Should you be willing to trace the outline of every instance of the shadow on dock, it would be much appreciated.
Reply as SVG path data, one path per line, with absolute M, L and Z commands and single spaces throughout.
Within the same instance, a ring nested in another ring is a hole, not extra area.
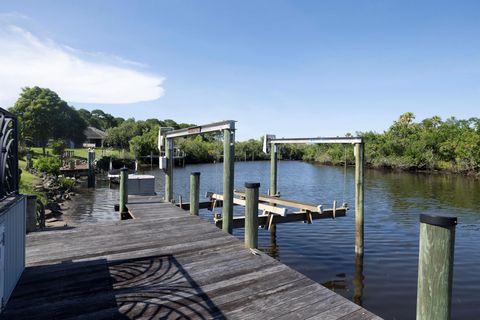
M 223 314 L 184 269 L 173 255 L 157 256 L 133 259 L 110 261 L 103 259 L 81 262 L 67 262 L 46 266 L 30 267 L 26 269 L 13 295 L 0 319 L 59 319 L 73 317 L 81 319 L 154 319 L 162 318 L 191 319 L 225 319 Z

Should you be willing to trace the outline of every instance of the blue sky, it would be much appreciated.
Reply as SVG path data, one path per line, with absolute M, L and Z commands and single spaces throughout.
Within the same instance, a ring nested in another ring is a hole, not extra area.
M 433 116 L 467 118 L 479 115 L 480 77 L 480 1 L 164 1 L 4 1 L 0 3 L 0 73 L 0 103 L 4 107 L 13 104 L 21 86 L 48 86 L 72 105 L 89 109 L 99 108 L 122 117 L 171 119 L 198 124 L 227 119 L 237 120 L 237 139 L 259 137 L 267 132 L 283 136 L 341 136 L 348 132 L 372 130 L 382 132 L 402 113 L 411 111 L 420 119 Z

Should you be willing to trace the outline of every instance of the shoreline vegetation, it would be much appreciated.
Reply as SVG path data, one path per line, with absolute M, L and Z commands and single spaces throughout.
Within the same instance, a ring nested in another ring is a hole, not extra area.
M 68 144 L 85 142 L 83 130 L 89 126 L 105 131 L 106 135 L 104 142 L 106 149 L 102 151 L 97 148 L 97 160 L 103 157 L 137 159 L 150 164 L 150 154 L 158 158 L 158 131 L 160 127 L 170 127 L 178 129 L 194 126 L 194 124 L 180 123 L 170 119 L 163 120 L 155 119 L 139 120 L 116 117 L 99 109 L 89 111 L 85 109 L 76 109 L 65 102 L 54 92 L 46 88 L 28 87 L 23 89 L 15 105 L 8 109 L 19 118 L 20 151 L 24 153 L 28 150 L 45 155 L 48 147 L 58 155 L 67 149 Z M 381 133 L 371 131 L 365 132 L 348 133 L 344 136 L 361 136 L 365 143 L 365 163 L 368 168 L 430 173 L 456 173 L 480 178 L 480 118 L 460 119 L 453 117 L 443 120 L 437 116 L 416 121 L 413 113 L 405 112 L 388 129 Z M 300 160 L 314 163 L 335 165 L 354 164 L 353 148 L 348 145 L 284 145 L 279 148 L 279 158 L 286 160 Z M 211 133 L 200 136 L 176 139 L 175 146 L 185 152 L 185 163 L 212 163 L 222 161 L 223 143 L 220 136 Z M 235 161 L 255 160 L 268 160 L 271 156 L 262 152 L 263 136 L 259 138 L 236 142 Z M 76 155 L 85 159 L 87 150 L 74 149 Z M 26 176 L 31 184 L 33 178 Z M 40 157 L 33 162 L 39 161 Z

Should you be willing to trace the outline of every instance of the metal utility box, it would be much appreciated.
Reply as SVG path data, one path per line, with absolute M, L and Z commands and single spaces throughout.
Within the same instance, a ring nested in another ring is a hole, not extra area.
M 264 153 L 270 153 L 271 148 L 270 144 L 270 140 L 275 139 L 276 137 L 275 135 L 265 134 L 264 136 L 263 147 L 262 149 Z
M 161 156 L 159 159 L 159 169 L 166 170 L 167 168 L 167 158 L 165 156 Z
M 128 195 L 155 195 L 155 177 L 152 175 L 138 175 L 129 175 L 128 180 Z

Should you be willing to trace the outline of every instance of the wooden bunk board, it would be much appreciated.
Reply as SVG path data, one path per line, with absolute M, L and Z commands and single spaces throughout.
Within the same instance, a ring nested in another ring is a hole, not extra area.
M 284 199 L 277 197 L 265 195 L 260 195 L 259 197 L 259 201 L 263 202 L 267 202 L 273 204 L 282 205 L 284 206 L 296 208 L 302 211 L 306 211 L 322 213 L 322 205 L 318 205 L 301 202 L 293 200 Z M 234 194 L 242 197 L 246 197 L 244 192 L 235 191 Z

